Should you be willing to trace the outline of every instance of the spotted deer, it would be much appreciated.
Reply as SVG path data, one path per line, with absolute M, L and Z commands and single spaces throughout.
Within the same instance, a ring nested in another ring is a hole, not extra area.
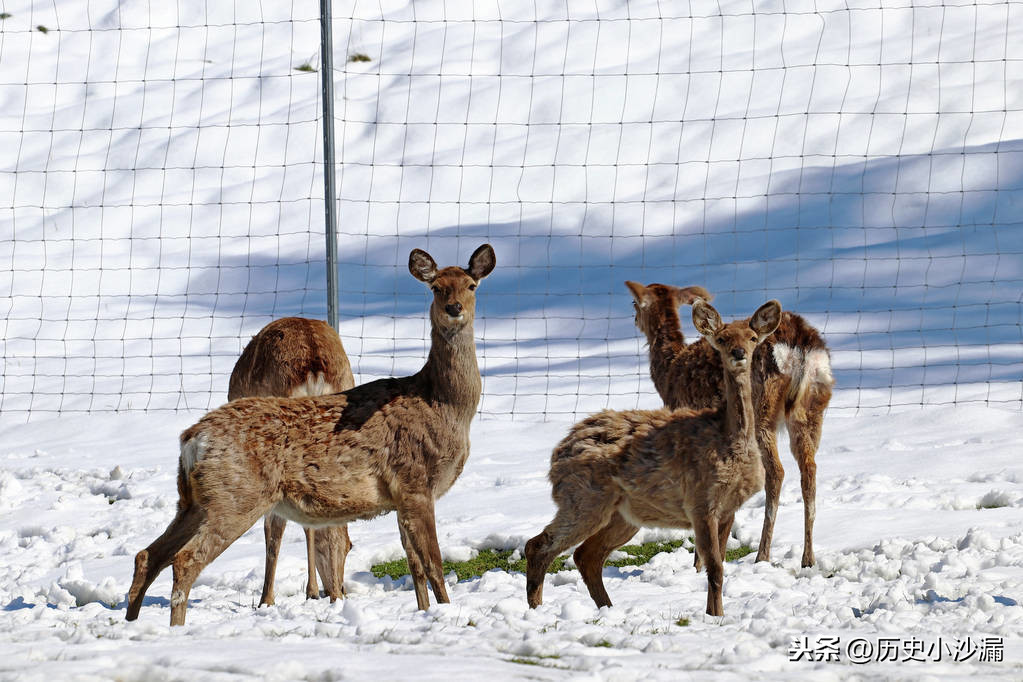
M 812 535 L 815 516 L 816 472 L 815 455 L 819 445 L 824 414 L 830 400 L 834 383 L 828 349 L 820 333 L 798 314 L 783 312 L 776 332 L 755 351 L 752 363 L 753 402 L 758 443 L 764 457 L 766 510 L 756 561 L 768 561 L 784 472 L 778 453 L 776 434 L 782 422 L 786 425 L 790 440 L 790 447 L 799 467 L 804 508 L 804 544 L 801 565 L 805 567 L 815 564 Z M 651 378 L 666 407 L 710 408 L 720 406 L 726 400 L 719 355 L 705 337 L 688 346 L 679 325 L 678 307 L 699 298 L 709 300 L 709 293 L 701 287 L 680 288 L 661 284 L 642 285 L 628 280 L 627 285 L 634 299 L 636 325 L 648 338 Z M 696 565 L 700 568 L 700 556 L 697 552 Z
M 165 566 L 173 564 L 170 624 L 184 624 L 189 591 L 200 571 L 268 511 L 309 527 L 335 526 L 396 511 L 400 537 L 407 556 L 419 609 L 429 608 L 428 581 L 438 602 L 449 602 L 443 575 L 434 514 L 435 499 L 446 493 L 462 471 L 470 450 L 469 429 L 482 391 L 473 330 L 477 284 L 493 270 L 496 261 L 493 249 L 486 243 L 473 252 L 467 268 L 453 266 L 440 269 L 429 253 L 415 248 L 409 256 L 409 272 L 432 289 L 430 353 L 423 369 L 411 376 L 378 380 L 332 395 L 297 398 L 242 398 L 212 411 L 182 433 L 178 472 L 178 513 L 162 535 L 136 555 L 134 576 L 128 595 L 127 620 L 137 619 L 147 588 Z
M 228 396 L 229 401 L 244 397 L 292 397 L 325 395 L 350 389 L 355 385 L 349 361 L 337 331 L 324 321 L 296 317 L 287 317 L 270 322 L 249 341 L 235 365 L 230 378 Z M 317 571 L 331 602 L 344 596 L 343 576 L 346 556 L 352 546 L 346 525 L 305 529 L 307 560 L 306 598 L 318 599 Z M 286 519 L 271 512 L 264 517 L 265 557 L 265 572 L 260 605 L 275 604 L 274 580 Z
M 542 603 L 543 578 L 553 558 L 580 541 L 573 555 L 590 595 L 598 607 L 612 605 L 602 580 L 603 565 L 610 553 L 627 542 L 643 527 L 693 528 L 697 550 L 707 563 L 708 591 L 706 612 L 714 617 L 722 615 L 723 556 L 736 510 L 764 484 L 764 469 L 754 429 L 751 369 L 754 352 L 780 324 L 781 308 L 777 301 L 768 301 L 749 319 L 723 324 L 717 310 L 700 299 L 693 304 L 693 322 L 717 355 L 725 399 L 717 408 L 603 411 L 576 424 L 553 451 L 549 475 L 557 514 L 543 531 L 527 542 L 527 602 L 532 609 Z

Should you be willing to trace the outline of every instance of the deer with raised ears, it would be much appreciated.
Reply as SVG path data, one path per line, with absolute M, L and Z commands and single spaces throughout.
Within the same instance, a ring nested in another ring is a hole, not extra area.
M 693 528 L 698 552 L 706 560 L 708 580 L 707 614 L 722 616 L 723 558 L 735 511 L 764 484 L 764 471 L 755 433 L 752 400 L 751 361 L 755 350 L 777 327 L 782 311 L 779 302 L 771 300 L 759 308 L 750 319 L 724 324 L 714 307 L 699 299 L 693 306 L 693 322 L 719 355 L 725 401 L 719 408 L 702 410 L 661 408 L 657 410 L 603 411 L 576 424 L 553 451 L 549 476 L 557 512 L 550 524 L 524 546 L 527 560 L 527 602 L 532 609 L 542 603 L 543 576 L 554 557 L 581 541 L 573 556 L 592 598 L 598 607 L 612 605 L 602 580 L 603 565 L 610 553 L 627 542 L 642 527 Z
M 455 266 L 440 269 L 430 255 L 417 248 L 410 253 L 409 271 L 432 289 L 430 353 L 424 367 L 413 376 L 377 380 L 337 394 L 302 398 L 243 398 L 212 411 L 182 433 L 178 473 L 178 513 L 162 535 L 135 556 L 135 571 L 128 597 L 127 620 L 137 619 L 146 591 L 162 569 L 173 564 L 170 625 L 184 624 L 189 591 L 200 571 L 268 511 L 311 527 L 335 526 L 396 511 L 401 540 L 407 556 L 419 609 L 429 608 L 428 581 L 438 602 L 448 603 L 434 516 L 435 499 L 446 493 L 461 472 L 469 454 L 469 429 L 482 391 L 473 330 L 476 285 L 493 270 L 496 260 L 493 249 L 485 243 L 472 254 L 467 269 Z
M 235 365 L 229 381 L 228 400 L 259 396 L 295 397 L 324 395 L 351 389 L 355 384 L 349 361 L 338 333 L 325 321 L 296 317 L 287 317 L 270 322 L 249 341 Z M 305 528 L 307 559 L 306 598 L 318 599 L 317 571 L 331 602 L 344 596 L 343 577 L 346 557 L 352 546 L 346 525 L 316 529 Z M 264 533 L 266 546 L 265 573 L 260 605 L 275 604 L 274 580 L 286 519 L 271 512 L 264 517 Z
M 805 567 L 815 564 L 812 535 L 815 517 L 816 473 L 815 456 L 820 440 L 824 414 L 830 400 L 834 383 L 828 349 L 820 333 L 797 314 L 783 311 L 777 330 L 767 342 L 758 347 L 752 362 L 753 396 L 757 439 L 764 458 L 766 504 L 764 521 L 756 561 L 768 561 L 784 472 L 778 453 L 776 432 L 783 422 L 787 426 L 791 450 L 799 466 L 804 507 L 804 544 L 801 565 Z M 706 299 L 702 287 L 681 288 L 660 284 L 643 285 L 626 281 L 634 300 L 636 325 L 646 336 L 649 346 L 651 378 L 666 407 L 709 408 L 719 406 L 725 399 L 719 355 L 704 338 L 687 346 L 679 324 L 678 307 L 693 302 L 695 296 Z M 700 556 L 697 552 L 696 565 L 700 568 Z

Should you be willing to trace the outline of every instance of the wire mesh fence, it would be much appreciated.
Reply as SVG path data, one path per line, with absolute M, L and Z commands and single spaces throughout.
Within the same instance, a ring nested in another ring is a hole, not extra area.
M 460 263 L 484 240 L 494 244 L 499 267 L 480 287 L 476 331 L 484 384 L 483 417 L 569 418 L 598 409 L 657 405 L 625 280 L 705 285 L 726 317 L 745 315 L 770 296 L 805 316 L 828 339 L 839 385 L 832 409 L 874 411 L 933 404 L 974 403 L 1023 407 L 1023 229 L 1023 3 L 817 2 L 588 3 L 336 3 L 334 23 L 341 332 L 358 380 L 412 373 L 424 362 L 429 341 L 426 291 L 405 270 L 411 248 L 428 249 L 441 265 Z M 5 421 L 77 412 L 206 409 L 226 400 L 227 377 L 242 346 L 263 324 L 283 315 L 325 316 L 317 3 L 119 4 L 112 2 L 7 3 L 0 26 L 0 242 L 2 319 L 0 413 Z

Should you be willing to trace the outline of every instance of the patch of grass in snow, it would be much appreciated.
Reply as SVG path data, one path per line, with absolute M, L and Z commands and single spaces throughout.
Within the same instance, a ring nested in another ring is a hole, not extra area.
M 516 658 L 507 659 L 509 662 L 524 665 L 533 665 L 537 666 L 542 664 L 538 660 L 522 657 L 514 657 Z
M 690 626 L 690 619 L 685 617 L 681 617 L 675 621 L 675 625 L 682 627 Z
M 454 571 L 460 581 L 481 576 L 484 573 L 495 568 L 511 572 L 526 572 L 526 563 L 525 558 L 509 561 L 514 550 L 500 550 L 487 549 L 479 551 L 476 557 L 467 561 L 443 561 L 443 570 L 445 574 Z M 626 545 L 619 549 L 629 557 L 606 562 L 607 566 L 619 567 L 645 564 L 657 553 L 674 551 L 683 545 L 683 539 L 661 542 L 649 542 L 638 545 Z M 405 558 L 373 565 L 370 570 L 376 578 L 388 576 L 396 580 L 410 573 Z M 727 550 L 725 560 L 732 561 L 751 553 L 752 549 L 747 544 L 735 549 Z M 567 556 L 556 557 L 548 569 L 548 573 L 555 573 L 563 570 Z
M 508 571 L 525 572 L 526 568 L 525 558 L 514 561 L 508 561 L 514 550 L 498 550 L 488 549 L 480 551 L 476 557 L 467 561 L 443 561 L 443 572 L 446 574 L 454 570 L 459 580 L 463 580 L 480 576 L 487 571 L 497 568 Z M 371 571 L 375 577 L 380 578 L 386 575 L 392 578 L 397 579 L 409 574 L 408 564 L 406 558 L 373 565 Z M 564 569 L 565 557 L 558 557 L 552 563 L 547 572 L 554 573 Z
M 316 72 L 316 68 L 309 63 L 305 62 L 295 67 L 295 69 L 302 72 L 306 72 L 310 73 L 312 72 Z
M 747 545 L 742 545 L 739 547 L 726 550 L 724 561 L 733 561 L 743 557 L 753 552 L 752 548 Z
M 555 654 L 549 655 L 525 656 L 508 659 L 508 662 L 524 665 L 544 666 L 544 665 L 543 660 L 555 659 L 559 659 L 561 655 Z M 553 667 L 551 666 L 545 666 L 546 667 Z
M 619 567 L 634 565 L 641 565 L 649 562 L 652 557 L 659 553 L 674 551 L 690 541 L 686 540 L 673 540 L 661 542 L 649 542 L 638 545 L 625 545 L 618 550 L 631 556 L 620 559 L 607 561 L 605 565 Z M 737 548 L 726 550 L 725 561 L 733 561 L 749 554 L 754 550 L 747 545 L 743 545 Z
M 988 491 L 978 502 L 976 506 L 977 510 L 984 509 L 993 509 L 1007 507 L 1011 505 L 1011 500 L 1009 495 L 1002 491 Z
M 370 62 L 371 58 L 367 55 L 363 53 L 356 52 L 349 55 L 347 61 L 351 63 L 352 62 Z

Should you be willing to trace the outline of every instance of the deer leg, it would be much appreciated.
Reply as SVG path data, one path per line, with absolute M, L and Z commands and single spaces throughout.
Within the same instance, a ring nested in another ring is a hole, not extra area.
M 322 581 L 326 592 L 332 603 L 337 599 L 345 596 L 343 581 L 346 557 L 352 546 L 346 525 L 317 529 L 321 540 L 316 544 L 315 561 L 317 570 Z
M 778 454 L 776 436 L 774 431 L 765 431 L 759 430 L 758 439 L 765 471 L 765 514 L 761 537 L 756 558 L 757 562 L 770 560 L 770 551 L 782 484 L 784 477 L 784 471 Z
M 161 571 L 171 564 L 174 556 L 196 532 L 202 515 L 198 507 L 192 506 L 178 512 L 166 530 L 150 545 L 136 555 L 133 580 L 128 595 L 128 602 L 126 620 L 133 621 L 137 619 L 146 592 Z
M 728 514 L 719 521 L 718 525 L 719 553 L 723 563 L 727 554 L 727 542 L 730 535 L 734 519 L 734 512 Z
M 723 578 L 723 566 L 719 542 L 719 525 L 717 519 L 711 515 L 703 518 L 694 520 L 694 526 L 696 545 L 706 564 L 708 579 L 707 614 L 714 616 L 723 616 L 722 596 Z
M 727 544 L 734 518 L 734 512 L 723 519 L 719 524 L 718 538 L 720 550 L 720 555 L 723 561 L 726 556 L 727 550 Z M 694 547 L 694 566 L 699 573 L 703 567 L 699 551 Z
M 284 531 L 287 522 L 284 518 L 272 513 L 264 515 L 265 563 L 264 581 L 259 606 L 269 606 L 275 604 L 275 595 L 274 591 L 275 573 Z
M 625 520 L 617 511 L 607 525 L 584 541 L 574 552 L 574 560 L 581 573 L 591 597 L 598 607 L 612 605 L 603 583 L 602 574 L 604 563 L 611 552 L 623 545 L 637 533 L 639 529 Z
M 319 588 L 317 582 L 316 571 L 317 533 L 319 532 L 311 528 L 305 527 L 304 532 L 306 540 L 307 558 L 307 570 L 306 599 L 318 599 L 320 596 Z
M 596 531 L 606 526 L 615 510 L 615 506 L 603 505 L 600 495 L 593 495 L 586 499 L 574 500 L 559 509 L 554 518 L 541 533 L 528 541 L 525 546 L 527 565 L 527 601 L 531 609 L 542 604 L 543 581 L 547 570 L 554 558 L 572 546 L 586 539 Z
M 170 625 L 184 625 L 188 598 L 191 587 L 201 571 L 257 521 L 267 509 L 263 508 L 252 512 L 247 515 L 233 511 L 229 513 L 221 509 L 210 509 L 195 533 L 174 556 L 173 563 L 174 580 L 172 589 Z
M 429 600 L 426 573 L 418 554 L 415 550 L 411 540 L 408 536 L 408 531 L 404 523 L 399 522 L 399 529 L 402 545 L 405 550 L 417 600 L 417 607 L 421 610 L 429 609 Z
M 444 581 L 441 555 L 436 530 L 433 502 L 429 495 L 422 494 L 413 496 L 398 509 L 398 523 L 404 527 L 406 538 L 413 551 L 406 551 L 412 569 L 413 554 L 418 556 L 438 603 L 449 603 L 449 599 Z M 420 609 L 427 609 L 429 604 L 423 584 L 423 599 L 420 601 L 420 590 L 417 585 L 417 600 Z M 418 579 L 413 575 L 414 584 Z
M 789 425 L 790 442 L 792 451 L 800 470 L 801 486 L 804 508 L 804 545 L 801 566 L 806 567 L 813 566 L 815 562 L 812 537 L 815 518 L 816 472 L 815 455 L 819 442 L 821 427 L 821 421 L 819 417 L 809 423 L 798 423 Z

